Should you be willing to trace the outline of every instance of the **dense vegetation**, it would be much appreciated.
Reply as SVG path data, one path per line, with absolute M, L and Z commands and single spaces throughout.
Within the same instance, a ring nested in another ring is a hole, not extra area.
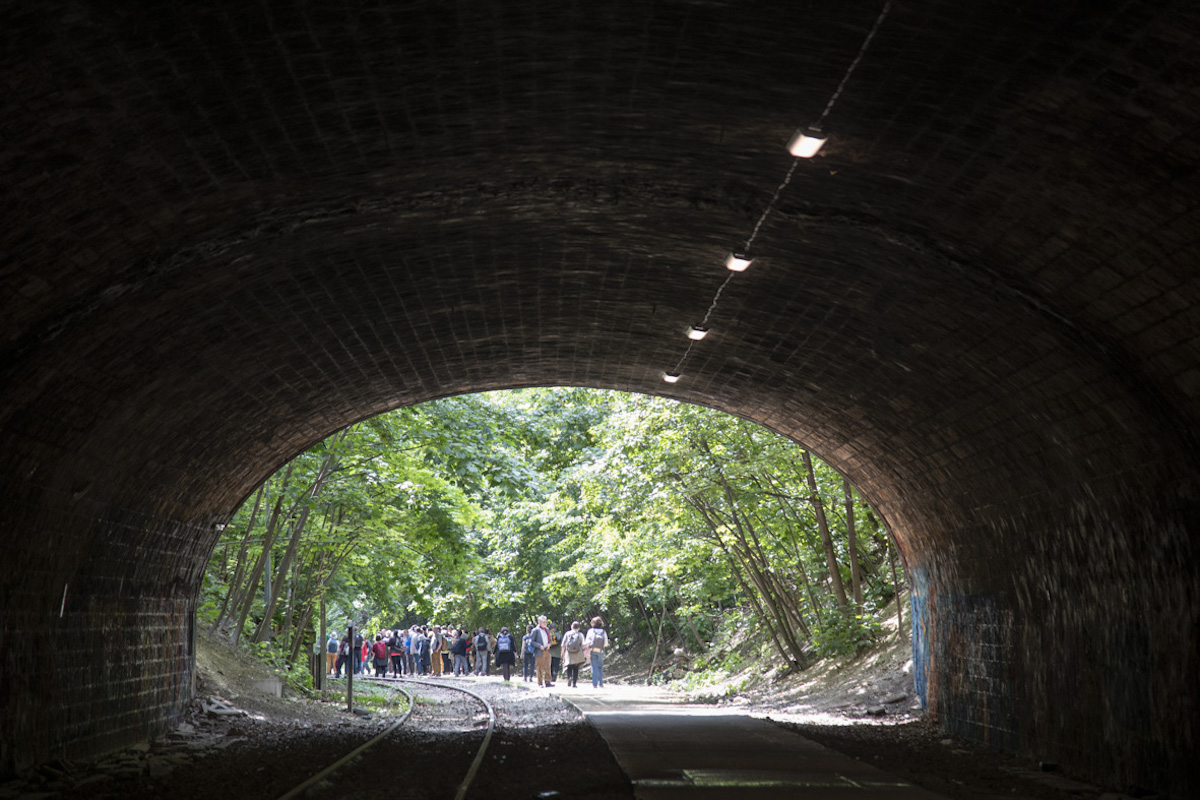
M 756 425 L 712 410 L 645 396 L 577 389 L 532 389 L 449 398 L 385 414 L 347 428 L 293 459 L 253 493 L 228 524 L 209 564 L 201 599 L 201 620 L 238 640 L 262 643 L 292 662 L 311 649 L 323 612 L 331 628 L 351 622 L 370 630 L 430 622 L 474 626 L 524 625 L 541 612 L 558 621 L 604 616 L 618 641 L 669 634 L 698 652 L 706 649 L 721 611 L 736 608 L 752 615 L 783 663 L 803 665 L 812 654 L 844 652 L 870 641 L 877 629 L 875 614 L 895 593 L 898 576 L 890 537 L 847 480 L 797 445 Z

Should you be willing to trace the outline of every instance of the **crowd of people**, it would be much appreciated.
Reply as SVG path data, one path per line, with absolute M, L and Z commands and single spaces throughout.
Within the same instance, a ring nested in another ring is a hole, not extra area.
M 594 617 L 585 633 L 582 623 L 574 620 L 561 636 L 557 625 L 542 615 L 521 634 L 502 626 L 495 635 L 486 626 L 473 630 L 436 625 L 379 631 L 372 636 L 356 632 L 352 641 L 348 630 L 340 639 L 332 632 L 326 645 L 328 674 L 336 678 L 351 674 L 370 674 L 372 668 L 376 677 L 459 676 L 486 676 L 498 669 L 504 681 L 510 681 L 519 661 L 523 680 L 544 687 L 554 686 L 561 673 L 571 688 L 577 686 L 580 668 L 586 664 L 590 666 L 593 688 L 604 686 L 603 660 L 610 643 L 600 617 Z

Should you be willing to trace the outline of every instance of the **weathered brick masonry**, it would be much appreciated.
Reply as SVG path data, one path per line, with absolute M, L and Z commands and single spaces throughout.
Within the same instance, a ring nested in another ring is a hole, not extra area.
M 950 733 L 1063 764 L 1107 782 L 1196 796 L 1200 487 L 1200 209 L 1200 18 L 1188 2 L 966 3 L 938 0 L 897 2 L 824 124 L 831 142 L 798 169 L 753 242 L 754 267 L 731 282 L 676 385 L 662 383 L 722 281 L 724 254 L 743 245 L 791 162 L 783 143 L 822 112 L 880 10 L 880 2 L 319 2 L 32 2 L 0 1 L 0 537 L 0 758 L 5 768 L 101 751 L 165 730 L 191 689 L 191 617 L 199 578 L 219 525 L 263 476 L 307 445 L 363 416 L 452 393 L 529 385 L 580 385 L 669 394 L 746 416 L 801 441 L 846 473 L 879 508 L 904 549 L 914 585 L 914 652 L 928 709 Z

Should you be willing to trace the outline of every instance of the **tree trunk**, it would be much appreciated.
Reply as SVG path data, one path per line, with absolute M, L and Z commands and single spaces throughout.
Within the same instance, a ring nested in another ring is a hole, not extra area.
M 848 542 L 848 549 L 851 571 L 852 593 L 857 613 L 861 613 L 863 604 L 862 585 L 862 577 L 858 555 L 858 546 L 855 522 L 853 491 L 850 482 L 843 477 L 843 485 L 845 501 L 846 527 Z
M 649 634 L 653 632 L 654 627 L 643 601 L 640 596 L 635 596 L 634 598 L 647 624 L 647 633 Z
M 662 637 L 662 630 L 666 615 L 666 608 L 665 602 L 659 619 L 658 631 L 656 639 L 654 652 L 651 663 L 646 683 L 649 684 L 653 675 L 654 668 L 656 664 Z
M 220 610 L 214 623 L 210 629 L 214 631 L 219 630 L 231 606 L 231 599 L 238 594 L 244 576 L 249 545 L 252 539 L 254 527 L 266 486 L 266 481 L 259 488 L 255 498 L 253 509 L 237 557 L 234 574 L 230 581 Z
M 809 488 L 819 531 L 825 551 L 827 563 L 834 592 L 840 607 L 844 609 L 849 605 L 841 576 L 822 498 L 819 496 L 811 455 L 805 450 L 802 454 Z
M 779 624 L 779 637 L 783 639 L 794 663 L 803 663 L 803 646 L 795 637 L 793 621 L 799 616 L 795 608 L 795 602 L 789 590 L 778 582 L 770 568 L 772 562 L 763 549 L 752 519 L 739 511 L 733 489 L 723 472 L 719 474 L 730 513 L 734 532 L 741 542 L 748 556 L 746 563 L 753 570 L 754 576 L 753 582 L 762 595 L 763 600 Z
M 281 642 L 288 642 L 290 647 L 291 638 L 294 625 L 303 625 L 302 616 L 295 613 L 298 606 L 309 604 L 309 593 L 304 590 L 301 581 L 307 578 L 309 583 L 313 582 L 314 577 L 312 573 L 316 570 L 316 557 L 307 558 L 305 553 L 301 553 L 291 574 L 284 619 L 280 629 L 279 638 Z
M 265 533 L 261 551 L 251 571 L 251 575 L 244 588 L 241 603 L 241 609 L 234 629 L 233 644 L 237 645 L 254 602 L 255 593 L 262 577 L 267 557 L 273 544 L 281 512 L 285 491 L 294 465 L 290 462 L 281 481 L 276 502 Z
M 894 591 L 894 595 L 897 605 L 898 623 L 898 638 L 904 638 L 902 601 L 900 583 L 898 579 L 897 574 L 893 548 L 889 545 L 888 550 L 889 560 L 893 579 Z
M 311 624 L 311 618 L 320 593 L 312 588 L 320 579 L 323 558 L 313 557 L 309 562 L 309 568 L 304 570 L 306 577 L 305 590 L 302 594 L 298 592 L 289 609 L 288 626 L 287 630 L 291 635 L 289 648 L 288 663 L 294 663 L 305 641 L 305 635 Z M 300 610 L 294 613 L 292 609 L 296 606 L 300 606 Z
M 311 487 L 305 492 L 306 500 L 301 509 L 300 516 L 294 524 L 288 546 L 277 570 L 277 583 L 281 588 L 287 576 L 300 543 L 302 534 L 311 511 L 311 505 L 320 494 L 338 458 L 336 451 L 331 450 L 327 455 Z M 270 640 L 271 622 L 280 592 L 278 588 L 267 601 L 262 622 L 255 634 L 254 641 L 259 642 Z M 346 437 L 348 431 L 344 431 L 333 439 L 335 443 Z
M 791 518 L 795 521 L 794 527 L 789 526 L 787 530 L 796 559 L 796 568 L 803 580 L 805 591 L 805 595 L 808 599 L 815 619 L 821 624 L 823 617 L 823 608 L 817 598 L 805 566 L 800 543 L 800 536 L 797 531 L 802 525 L 801 517 L 790 499 L 779 495 L 791 513 Z M 805 635 L 811 635 L 806 628 Z M 806 541 L 805 547 L 809 546 Z
M 316 586 L 306 593 L 305 606 L 298 618 L 302 621 L 298 628 L 290 649 L 289 662 L 294 663 L 299 653 L 299 649 L 303 642 L 303 637 L 314 608 L 319 599 L 322 631 L 320 638 L 323 644 L 325 640 L 325 615 L 326 587 L 344 559 L 353 550 L 353 537 L 330 559 L 327 554 L 322 554 L 313 570 L 314 574 L 312 582 Z
M 752 560 L 752 555 L 743 539 L 740 547 L 736 543 L 732 546 L 726 543 L 720 533 L 722 525 L 716 517 L 717 511 L 696 497 L 684 498 L 705 521 L 711 537 L 723 551 L 739 584 L 745 592 L 755 615 L 767 630 L 777 651 L 784 662 L 798 665 L 803 663 L 803 653 L 801 647 L 788 632 L 786 619 L 779 615 L 773 592 L 764 588 L 765 582 Z M 731 523 L 728 528 L 736 530 L 736 525 Z
M 684 617 L 692 635 L 695 639 L 701 652 L 706 649 L 706 644 L 700 636 L 695 626 L 690 614 Z M 678 584 L 678 580 L 674 580 L 674 587 L 678 598 L 684 598 Z

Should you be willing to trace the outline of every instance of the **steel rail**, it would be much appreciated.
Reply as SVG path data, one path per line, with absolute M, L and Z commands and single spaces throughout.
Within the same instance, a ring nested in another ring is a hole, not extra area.
M 416 704 L 415 699 L 411 693 L 400 687 L 396 687 L 398 691 L 405 695 L 409 702 L 409 708 L 399 719 L 385 730 L 320 772 L 290 790 L 277 800 L 291 800 L 309 789 L 385 738 L 401 726 L 412 714 Z
M 455 794 L 455 800 L 463 800 L 481 767 L 488 747 L 494 735 L 496 718 L 495 711 L 490 702 L 477 693 L 465 688 L 428 681 L 403 677 L 387 679 L 388 684 L 402 682 L 461 692 L 470 696 L 482 704 L 488 714 L 488 726 L 483 740 L 476 755 Z M 340 759 L 279 797 L 278 800 L 291 800 L 301 795 L 391 734 L 410 718 L 416 706 L 416 699 L 412 693 L 397 685 L 395 689 L 405 695 L 409 702 L 409 708 L 399 719 L 385 730 Z M 365 678 L 374 682 L 374 678 Z
M 411 678 L 399 678 L 393 679 L 417 684 L 460 691 L 471 696 L 484 705 L 488 715 L 488 727 L 483 740 L 477 753 L 455 795 L 455 800 L 463 800 L 469 788 L 482 764 L 487 748 L 494 734 L 496 717 L 494 709 L 490 702 L 478 694 L 465 688 Z

